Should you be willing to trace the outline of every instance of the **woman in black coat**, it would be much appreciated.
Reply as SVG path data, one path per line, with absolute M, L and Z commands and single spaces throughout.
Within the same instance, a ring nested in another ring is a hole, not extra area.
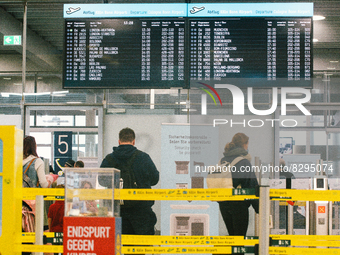
M 251 157 L 248 151 L 249 137 L 242 133 L 236 133 L 233 137 L 231 142 L 226 144 L 224 151 L 224 156 L 221 160 L 221 162 L 227 161 L 228 162 L 232 162 L 236 158 L 240 156 L 245 157 L 235 165 L 236 171 L 232 171 L 233 187 L 236 188 L 255 188 L 258 184 L 257 179 L 254 172 L 251 171 L 251 162 L 250 164 Z M 221 214 L 227 228 L 229 235 L 241 236 L 245 236 L 248 228 L 249 214 L 248 209 L 251 204 L 258 214 L 259 206 L 258 200 L 246 200 L 244 201 L 223 201 L 219 202 L 219 206 Z

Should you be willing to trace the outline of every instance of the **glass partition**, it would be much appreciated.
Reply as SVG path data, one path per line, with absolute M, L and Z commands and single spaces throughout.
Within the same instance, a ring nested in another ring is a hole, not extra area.
M 65 177 L 65 216 L 82 217 L 119 217 L 120 211 L 120 203 L 118 200 L 114 200 L 114 189 L 119 189 L 120 175 L 120 171 L 116 169 L 95 169 L 74 169 L 70 168 L 66 170 Z

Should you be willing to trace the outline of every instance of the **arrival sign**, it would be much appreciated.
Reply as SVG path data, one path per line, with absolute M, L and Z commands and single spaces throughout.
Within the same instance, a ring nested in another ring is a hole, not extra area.
M 121 218 L 107 217 L 64 217 L 64 255 L 103 255 L 112 254 L 113 250 L 115 255 L 121 255 Z

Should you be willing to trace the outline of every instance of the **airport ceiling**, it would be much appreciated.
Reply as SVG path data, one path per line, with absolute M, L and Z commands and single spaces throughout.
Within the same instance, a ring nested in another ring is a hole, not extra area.
M 175 0 L 151 0 L 147 1 L 143 0 L 135 0 L 131 1 L 121 0 L 29 0 L 25 1 L 19 0 L 0 0 L 0 8 L 19 22 L 23 23 L 24 3 L 27 2 L 27 23 L 28 29 L 32 31 L 45 42 L 49 44 L 52 52 L 61 58 L 63 49 L 63 32 L 64 28 L 63 9 L 63 4 L 68 3 L 83 3 L 87 4 L 94 3 L 164 3 L 181 3 L 190 1 L 188 0 L 177 1 Z M 304 0 L 295 1 L 289 0 L 285 1 L 278 0 L 266 2 L 314 2 L 314 15 L 321 15 L 327 18 L 323 20 L 314 22 L 314 38 L 318 39 L 318 43 L 314 43 L 314 49 L 340 51 L 340 0 L 316 0 L 312 1 Z M 2 46 L 2 42 L 3 38 L 0 38 L 1 43 L 0 48 L 0 54 L 22 54 L 11 47 Z M 262 2 L 266 1 L 230 1 L 226 0 L 202 1 L 196 1 L 192 0 L 191 3 L 198 3 L 209 2 L 211 3 Z

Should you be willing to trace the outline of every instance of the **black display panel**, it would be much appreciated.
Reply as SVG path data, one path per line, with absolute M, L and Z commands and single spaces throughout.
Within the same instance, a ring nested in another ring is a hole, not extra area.
M 65 38 L 63 88 L 169 88 L 176 87 L 187 88 L 200 86 L 199 82 L 213 86 L 217 84 L 231 84 L 241 87 L 255 87 L 259 88 L 278 87 L 312 87 L 312 17 L 294 18 L 277 17 L 267 18 L 255 17 L 225 18 L 145 18 L 65 19 Z
M 201 82 L 211 85 L 218 83 L 232 84 L 241 87 L 288 87 L 292 86 L 311 87 L 312 63 L 312 18 L 229 18 L 223 19 L 217 18 L 215 19 L 190 19 L 189 23 L 190 43 L 190 82 L 192 87 Z
M 65 25 L 65 39 L 66 37 L 64 56 L 64 88 L 164 88 L 179 87 L 186 88 L 189 84 L 185 82 L 185 20 L 180 18 L 150 19 L 123 18 L 125 19 L 67 19 Z

